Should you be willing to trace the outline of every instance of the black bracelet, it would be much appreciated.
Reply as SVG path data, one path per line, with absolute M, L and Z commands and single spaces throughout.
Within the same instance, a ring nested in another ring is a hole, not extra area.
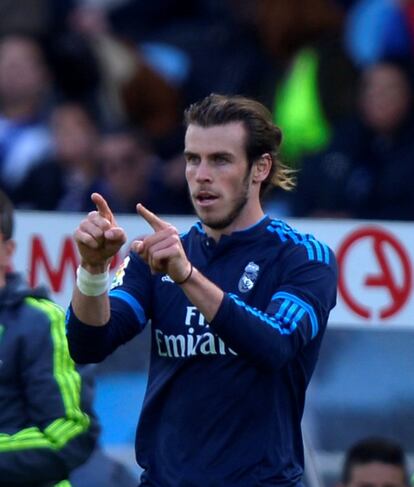
M 188 281 L 191 277 L 193 272 L 193 266 L 191 262 L 190 263 L 190 270 L 188 274 L 184 279 L 184 280 L 180 281 L 176 281 L 175 280 L 176 284 L 181 285 Z

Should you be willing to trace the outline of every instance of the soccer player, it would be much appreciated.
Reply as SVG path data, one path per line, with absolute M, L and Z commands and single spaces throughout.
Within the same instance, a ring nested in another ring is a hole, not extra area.
M 358 442 L 351 446 L 346 455 L 342 473 L 342 481 L 339 487 L 408 487 L 410 483 L 406 464 L 405 455 L 400 445 L 392 441 L 385 438 L 367 438 Z
M 141 486 L 201 486 L 205 487 L 302 486 L 303 450 L 300 424 L 304 405 L 305 391 L 313 372 L 330 310 L 335 305 L 337 272 L 334 255 L 328 247 L 310 235 L 302 235 L 280 220 L 274 220 L 262 213 L 261 196 L 272 183 L 287 188 L 292 184 L 289 172 L 277 159 L 282 132 L 272 124 L 268 110 L 256 101 L 240 97 L 213 94 L 190 106 L 185 113 L 186 127 L 185 146 L 186 176 L 193 205 L 200 220 L 185 235 L 138 203 L 137 210 L 153 229 L 153 234 L 132 243 L 132 251 L 117 274 L 108 295 L 108 262 L 126 240 L 125 231 L 119 226 L 105 200 L 97 193 L 91 195 L 97 209 L 85 218 L 74 233 L 81 259 L 72 301 L 68 313 L 68 337 L 71 354 L 77 362 L 98 362 L 141 331 L 150 319 L 152 329 L 151 362 L 147 389 L 136 436 L 136 457 L 143 470 Z

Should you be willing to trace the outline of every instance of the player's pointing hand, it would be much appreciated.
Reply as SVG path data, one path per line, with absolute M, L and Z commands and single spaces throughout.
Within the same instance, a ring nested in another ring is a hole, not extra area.
M 111 259 L 126 241 L 126 236 L 125 232 L 122 228 L 117 226 L 114 216 L 105 199 L 99 193 L 93 193 L 91 198 L 96 206 L 96 210 L 90 212 L 75 231 L 74 236 L 81 258 L 81 263 L 83 267 L 94 268 L 98 271 L 106 270 Z
M 153 272 L 161 272 L 166 273 L 175 281 L 179 283 L 185 280 L 191 271 L 192 267 L 184 251 L 177 229 L 173 226 L 160 218 L 142 205 L 138 203 L 137 208 L 137 213 L 144 218 L 154 231 L 154 233 L 140 240 L 134 241 L 132 245 L 133 250 L 139 254 L 148 264 Z
M 149 210 L 144 206 L 141 204 L 137 204 L 137 211 L 140 216 L 142 216 L 153 229 L 156 232 L 164 229 L 171 226 L 170 224 L 166 222 L 161 219 L 155 214 Z

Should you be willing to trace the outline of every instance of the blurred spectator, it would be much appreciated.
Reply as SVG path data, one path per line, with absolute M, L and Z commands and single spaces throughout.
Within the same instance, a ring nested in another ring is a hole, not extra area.
M 168 214 L 174 214 L 191 213 L 192 211 L 187 192 L 185 177 L 183 176 L 185 163 L 181 155 L 168 161 L 161 160 L 153 151 L 142 135 L 135 131 L 121 130 L 104 136 L 100 145 L 99 156 L 103 178 L 101 191 L 113 209 L 118 212 L 136 212 L 136 204 L 139 202 L 159 213 Z
M 153 180 L 153 202 L 150 208 L 157 213 L 163 215 L 186 214 L 193 214 L 194 212 L 189 195 L 185 175 L 185 160 L 183 154 L 181 153 L 160 164 L 155 172 Z
M 401 446 L 396 442 L 383 438 L 368 438 L 361 440 L 350 447 L 347 453 L 343 467 L 341 482 L 337 487 L 408 487 L 410 484 L 407 469 L 405 455 Z
M 54 79 L 54 87 L 57 94 L 62 99 L 69 99 L 87 106 L 89 110 L 93 111 L 98 119 L 103 119 L 110 116 L 106 112 L 106 105 L 103 107 L 99 97 L 99 91 L 102 81 L 103 76 L 98 61 L 93 50 L 90 46 L 86 39 L 77 33 L 69 30 L 63 30 L 57 34 L 51 35 L 50 40 L 47 46 L 47 53 Z
M 86 6 L 80 6 L 72 12 L 70 19 L 70 25 L 87 43 L 96 60 L 100 73 L 100 81 L 98 89 L 98 97 L 104 121 L 108 127 L 123 123 L 127 123 L 134 127 L 144 130 L 150 138 L 160 144 L 177 129 L 179 122 L 178 116 L 180 103 L 180 90 L 168 79 L 160 74 L 144 57 L 141 51 L 132 39 L 125 38 L 124 33 L 120 34 L 113 32 L 107 20 L 104 10 L 96 7 Z
M 243 3 L 236 9 L 229 8 L 230 1 L 204 0 L 158 0 L 151 2 L 140 0 L 132 0 L 114 6 L 106 12 L 100 9 L 106 21 L 106 32 L 102 32 L 102 23 L 92 20 L 90 15 L 91 9 L 78 9 L 77 27 L 95 38 L 94 44 L 100 52 L 99 57 L 107 63 L 108 58 L 104 53 L 112 51 L 108 41 L 126 41 L 133 50 L 137 66 L 133 75 L 122 88 L 122 100 L 128 121 L 147 132 L 156 144 L 158 153 L 163 157 L 170 158 L 181 149 L 183 135 L 180 124 L 181 108 L 211 92 L 240 93 L 247 95 L 259 96 L 262 83 L 270 64 L 259 43 L 255 31 L 240 20 L 238 10 L 243 9 Z M 97 25 L 101 30 L 97 37 Z
M 409 56 L 412 48 L 410 39 L 409 18 L 404 10 L 404 3 L 411 3 L 406 0 L 358 0 L 348 13 L 347 21 L 345 27 L 345 42 L 348 52 L 356 65 L 365 66 L 378 62 L 385 58 Z
M 101 165 L 103 180 L 103 193 L 110 206 L 117 212 L 136 213 L 136 204 L 139 202 L 150 206 L 151 189 L 150 181 L 154 168 L 158 161 L 157 157 L 150 150 L 142 138 L 132 132 L 126 130 L 105 135 L 100 143 L 99 160 Z
M 42 52 L 38 44 L 31 38 L 19 36 L 8 36 L 0 41 L 0 185 L 9 192 L 13 191 L 21 182 L 31 168 L 35 166 L 51 149 L 51 141 L 49 131 L 45 121 L 46 107 L 50 93 L 49 75 Z
M 234 8 L 233 0 L 156 0 L 152 2 L 137 0 L 95 2 L 67 0 L 57 0 L 53 5 L 47 45 L 57 89 L 62 95 L 95 107 L 100 118 L 108 128 L 126 123 L 146 132 L 151 139 L 158 155 L 168 160 L 180 151 L 183 135 L 180 117 L 182 107 L 212 92 L 239 93 L 261 98 L 261 88 L 271 65 L 258 41 L 255 29 L 241 19 L 240 10 L 245 10 L 243 3 Z
M 289 62 L 298 49 L 321 38 L 336 36 L 341 28 L 343 19 L 343 13 L 340 7 L 331 0 L 293 0 L 289 3 L 282 0 L 257 0 L 256 5 L 255 22 L 258 30 L 258 34 L 264 44 L 271 54 L 274 60 Z
M 89 0 L 0 0 L 0 35 L 3 37 L 7 35 L 19 35 L 33 36 L 41 42 L 52 74 L 54 89 L 63 98 L 72 98 L 97 108 L 96 92 L 100 82 L 100 74 L 94 54 L 85 39 L 77 32 L 73 30 L 70 21 L 72 13 L 78 5 Z
M 257 94 L 256 89 L 268 67 L 265 57 L 256 38 L 256 33 L 241 20 L 239 13 L 247 2 L 236 2 L 236 9 L 230 0 L 219 1 L 215 0 L 158 0 L 152 3 L 141 0 L 131 0 L 123 5 L 113 8 L 109 13 L 109 18 L 116 32 L 126 34 L 138 44 L 148 43 L 161 47 L 173 47 L 181 52 L 187 59 L 189 66 L 185 73 L 185 105 L 212 92 L 239 93 L 250 95 Z M 149 52 L 151 61 L 162 71 L 166 68 L 165 59 L 152 57 Z M 187 66 L 178 56 L 174 59 L 183 69 Z
M 411 61 L 389 61 L 380 62 L 365 69 L 361 77 L 359 93 L 359 109 L 355 117 L 345 122 L 335 131 L 332 143 L 326 152 L 305 159 L 298 180 L 298 185 L 294 205 L 294 215 L 299 216 L 320 216 L 410 220 L 414 218 L 414 193 L 411 188 L 414 177 L 414 139 L 413 82 Z
M 342 29 L 344 14 L 340 7 L 331 0 L 294 0 L 287 2 L 283 0 L 258 0 L 256 8 L 256 28 L 263 44 L 272 57 L 280 73 L 273 80 L 274 115 L 275 123 L 281 127 L 284 134 L 284 140 L 281 148 L 283 160 L 293 167 L 297 166 L 301 156 L 323 149 L 330 141 L 332 123 L 350 112 L 353 107 L 355 76 L 354 70 L 342 47 Z
M 92 207 L 90 201 L 90 193 L 99 190 L 98 182 L 99 178 L 97 156 L 97 151 L 99 136 L 98 129 L 91 115 L 80 104 L 69 102 L 58 106 L 51 113 L 51 126 L 54 142 L 54 152 L 51 157 L 43 160 L 31 170 L 14 195 L 16 204 L 22 208 L 45 210 L 88 211 Z

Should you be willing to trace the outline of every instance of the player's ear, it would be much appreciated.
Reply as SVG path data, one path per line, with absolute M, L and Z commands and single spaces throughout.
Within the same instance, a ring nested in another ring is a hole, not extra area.
M 263 182 L 268 176 L 272 166 L 272 156 L 268 153 L 263 154 L 254 162 L 252 170 L 252 181 L 258 183 Z

